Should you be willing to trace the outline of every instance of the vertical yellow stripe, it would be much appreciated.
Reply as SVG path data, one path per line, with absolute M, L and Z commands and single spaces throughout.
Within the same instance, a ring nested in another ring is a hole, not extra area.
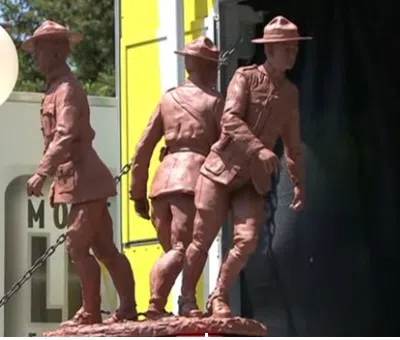
M 160 24 L 159 19 L 159 0 L 134 1 L 130 0 L 121 0 L 121 14 L 122 18 L 121 27 L 122 34 L 121 45 L 121 116 L 122 164 L 129 162 L 134 153 L 137 144 L 161 95 L 160 52 L 158 34 Z M 139 311 L 145 311 L 148 306 L 148 301 L 150 296 L 149 275 L 152 266 L 161 253 L 159 245 L 142 245 L 124 249 L 134 271 L 136 283 L 136 295 Z M 130 185 L 130 175 L 123 177 L 121 185 L 122 214 L 121 218 L 122 226 L 122 239 L 124 243 L 156 237 L 153 226 L 150 222 L 140 218 L 134 213 L 133 204 L 129 200 L 128 193 Z M 151 163 L 149 185 L 159 162 L 153 158 Z M 154 154 L 158 155 L 158 149 Z

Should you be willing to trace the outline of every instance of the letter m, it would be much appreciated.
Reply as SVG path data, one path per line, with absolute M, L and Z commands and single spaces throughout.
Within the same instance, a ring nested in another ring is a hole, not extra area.
M 34 224 L 34 222 L 38 222 L 40 230 L 44 228 L 44 200 L 41 200 L 37 209 L 36 211 L 35 209 L 31 200 L 32 199 L 28 199 L 28 228 L 33 228 Z

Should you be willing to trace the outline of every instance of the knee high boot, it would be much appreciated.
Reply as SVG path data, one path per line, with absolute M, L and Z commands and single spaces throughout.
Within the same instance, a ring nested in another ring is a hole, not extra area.
M 168 296 L 183 266 L 184 256 L 184 246 L 180 241 L 169 251 L 160 258 L 153 267 L 150 277 L 151 295 L 149 306 L 148 317 L 152 319 L 152 315 L 156 318 L 160 316 L 167 315 L 165 311 L 165 306 L 167 302 Z
M 100 309 L 101 311 L 100 278 L 100 267 L 97 261 L 91 254 L 82 259 L 73 262 L 80 279 L 82 295 L 82 301 L 83 301 L 81 309 L 77 312 L 73 319 L 62 324 L 64 326 L 80 324 L 93 324 L 102 322 L 101 314 Z
M 109 272 L 120 299 L 120 306 L 113 318 L 118 320 L 113 321 L 126 320 L 137 320 L 137 315 L 135 293 L 135 283 L 133 271 L 127 258 L 125 255 L 118 252 L 111 259 L 103 260 L 103 262 Z

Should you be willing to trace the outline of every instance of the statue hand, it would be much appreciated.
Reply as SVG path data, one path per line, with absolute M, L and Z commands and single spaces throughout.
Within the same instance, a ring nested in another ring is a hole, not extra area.
M 304 203 L 304 190 L 300 186 L 296 185 L 294 189 L 294 197 L 291 204 L 290 203 L 290 208 L 297 212 L 301 211 L 303 209 Z
M 134 200 L 134 204 L 136 213 L 141 217 L 147 220 L 150 220 L 150 216 L 149 212 L 150 208 L 149 207 L 149 203 L 147 198 L 141 198 L 143 199 L 138 199 Z

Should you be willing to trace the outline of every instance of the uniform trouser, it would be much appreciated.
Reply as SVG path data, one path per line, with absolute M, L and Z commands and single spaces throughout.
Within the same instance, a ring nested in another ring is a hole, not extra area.
M 68 217 L 68 224 L 66 246 L 71 259 L 75 266 L 81 281 L 82 297 L 83 303 L 82 307 L 85 312 L 99 315 L 101 306 L 100 285 L 100 267 L 95 257 L 104 264 L 109 272 L 120 299 L 120 306 L 119 311 L 122 313 L 131 313 L 136 308 L 134 290 L 134 279 L 131 267 L 125 255 L 121 254 L 116 247 L 113 240 L 113 229 L 112 220 L 108 210 L 106 199 L 102 199 L 93 201 L 72 205 L 70 213 Z M 90 248 L 93 251 L 94 257 L 89 253 Z
M 168 194 L 152 199 L 152 221 L 156 230 L 159 241 L 162 246 L 165 253 L 154 265 L 151 273 L 150 280 L 151 289 L 150 310 L 164 311 L 168 296 L 178 276 L 182 269 L 183 265 L 185 251 L 191 240 L 192 235 L 193 221 L 195 212 L 194 199 L 194 195 L 178 193 Z
M 197 210 L 194 221 L 193 239 L 186 252 L 183 270 L 182 296 L 194 299 L 196 286 L 205 265 L 208 251 L 228 213 L 231 209 L 234 232 L 234 245 L 221 267 L 214 296 L 219 295 L 226 298 L 234 281 L 246 263 L 250 254 L 254 251 L 257 245 L 259 228 L 264 219 L 266 214 L 263 197 L 257 193 L 251 183 L 246 184 L 238 189 L 229 190 L 230 188 L 215 182 L 200 174 L 196 189 L 195 205 Z

